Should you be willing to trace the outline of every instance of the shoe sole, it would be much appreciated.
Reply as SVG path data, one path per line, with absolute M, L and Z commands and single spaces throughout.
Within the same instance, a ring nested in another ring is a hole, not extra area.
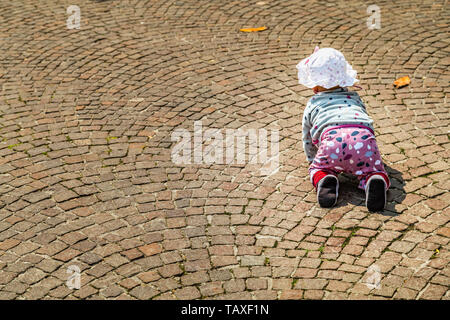
M 319 183 L 317 194 L 317 200 L 320 206 L 324 208 L 328 208 L 332 207 L 336 204 L 338 197 L 338 181 L 337 177 L 331 176 L 325 176 Z
M 369 182 L 367 187 L 366 196 L 366 205 L 369 211 L 373 212 L 380 211 L 384 209 L 386 204 L 386 195 L 385 184 L 383 180 L 379 179 L 374 179 Z

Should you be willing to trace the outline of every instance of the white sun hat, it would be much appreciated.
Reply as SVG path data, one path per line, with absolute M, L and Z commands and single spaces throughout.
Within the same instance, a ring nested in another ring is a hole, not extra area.
M 309 88 L 313 88 L 316 86 L 320 86 L 329 89 L 336 86 L 345 87 L 354 85 L 358 80 L 356 78 L 357 73 L 345 59 L 344 55 L 338 50 L 331 48 L 322 48 L 316 47 L 313 54 L 302 60 L 297 64 L 299 84 L 301 84 Z

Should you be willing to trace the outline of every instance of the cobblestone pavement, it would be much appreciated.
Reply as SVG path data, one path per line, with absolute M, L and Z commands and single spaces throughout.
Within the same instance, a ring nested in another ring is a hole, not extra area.
M 8 299 L 316 299 L 449 299 L 450 182 L 449 177 L 449 40 L 450 4 L 446 1 L 376 1 L 381 10 L 381 30 L 367 29 L 367 5 L 360 1 L 264 1 L 172 0 L 118 1 L 0 1 L 0 9 L 0 299 Z M 301 118 L 304 106 L 312 92 L 297 84 L 295 64 L 318 46 L 340 49 L 357 70 L 363 89 L 359 91 L 375 123 L 378 143 L 393 183 L 385 212 L 368 214 L 362 191 L 356 190 L 356 179 L 342 176 L 340 198 L 336 208 L 322 210 L 316 203 L 316 194 L 307 177 L 307 165 L 301 144 Z M 201 120 L 204 127 L 224 129 L 249 128 L 280 130 L 279 170 L 269 176 L 260 175 L 259 164 L 202 164 L 178 165 L 171 161 L 172 133 L 178 127 L 192 132 L 195 120 Z M 81 29 L 67 29 L 67 7 L 73 3 L 81 8 Z M 70 289 L 66 284 L 68 267 L 74 265 L 81 269 L 81 289 Z M 391 82 L 407 74 L 413 81 L 407 88 L 395 89 Z M 264 32 L 242 33 L 239 28 L 268 26 Z M 365 283 L 376 283 L 378 274 L 381 281 L 376 288 Z

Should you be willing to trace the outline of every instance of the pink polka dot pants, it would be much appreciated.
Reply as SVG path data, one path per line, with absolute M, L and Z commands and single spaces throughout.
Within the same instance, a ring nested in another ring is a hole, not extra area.
M 325 171 L 337 175 L 338 173 L 345 172 L 351 174 L 356 175 L 360 182 L 358 188 L 365 190 L 365 185 L 367 178 L 375 173 L 381 174 L 385 179 L 389 187 L 390 185 L 387 173 L 384 168 L 379 150 L 378 149 L 375 137 L 371 130 L 365 127 L 344 126 L 332 128 L 323 134 L 321 142 L 317 153 L 309 168 L 311 179 L 317 171 Z

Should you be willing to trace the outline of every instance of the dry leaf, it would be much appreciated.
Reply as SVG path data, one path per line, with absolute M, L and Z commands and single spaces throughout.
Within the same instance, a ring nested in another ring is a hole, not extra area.
M 263 26 L 264 27 L 252 28 L 243 28 L 239 30 L 242 32 L 253 32 L 262 31 L 267 29 L 267 27 Z
M 403 77 L 402 77 L 396 80 L 395 80 L 393 84 L 398 88 L 411 84 L 409 83 L 411 82 L 409 77 L 407 76 Z

